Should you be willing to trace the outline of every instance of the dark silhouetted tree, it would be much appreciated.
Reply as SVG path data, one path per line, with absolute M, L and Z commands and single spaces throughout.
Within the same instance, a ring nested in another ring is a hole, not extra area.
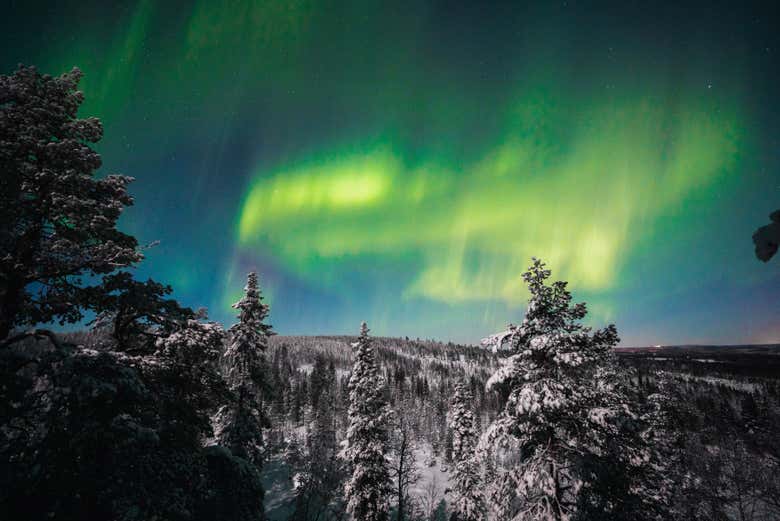
M 11 373 L 17 382 L 14 411 L 0 419 L 0 518 L 39 520 L 123 519 L 140 521 L 150 519 L 237 520 L 262 519 L 260 479 L 256 467 L 216 448 L 202 448 L 202 440 L 211 436 L 210 415 L 229 393 L 216 365 L 223 339 L 220 326 L 190 321 L 168 336 L 158 339 L 156 352 L 133 356 L 117 351 L 78 348 L 52 349 L 26 358 L 26 371 L 8 371 L 12 348 L 0 351 L 0 371 L 5 382 Z M 6 390 L 0 390 L 0 403 L 7 400 Z M 27 348 L 18 356 L 27 356 Z
M 770 214 L 770 224 L 761 227 L 757 229 L 752 238 L 755 246 L 755 253 L 757 258 L 765 262 L 769 261 L 776 253 L 780 244 L 780 209 Z
M 753 236 L 753 243 L 756 247 L 756 256 L 760 260 L 766 262 L 774 256 L 780 243 L 780 210 L 776 210 L 769 215 L 770 223 L 757 229 Z
M 90 347 L 61 342 L 53 332 L 46 332 L 54 347 L 33 342 L 13 344 L 24 339 L 25 334 L 11 335 L 0 346 L 0 519 L 121 519 L 127 521 L 154 519 L 207 520 L 261 520 L 263 515 L 261 482 L 257 466 L 219 447 L 203 448 L 203 441 L 213 437 L 211 418 L 221 404 L 236 401 L 216 364 L 224 344 L 222 326 L 194 319 L 199 315 L 167 298 L 170 288 L 154 282 L 134 282 L 128 273 L 110 274 L 141 259 L 135 239 L 114 229 L 121 210 L 132 202 L 125 189 L 130 178 L 116 176 L 94 179 L 101 158 L 88 146 L 102 137 L 100 122 L 75 117 L 83 96 L 75 89 L 81 75 L 78 70 L 54 79 L 23 66 L 11 77 L 0 76 L 0 248 L 0 340 L 14 327 L 51 320 L 78 321 L 84 307 L 111 314 L 117 343 L 97 335 Z M 124 349 L 131 336 L 147 333 L 146 349 Z M 84 286 L 79 277 L 105 275 L 99 286 Z
M 115 226 L 122 210 L 133 202 L 126 189 L 132 178 L 115 174 L 96 179 L 95 172 L 101 165 L 101 157 L 90 146 L 101 139 L 103 130 L 97 118 L 78 118 L 77 113 L 84 96 L 76 89 L 82 73 L 77 69 L 58 77 L 39 74 L 35 68 L 21 66 L 13 75 L 0 77 L 0 230 L 0 340 L 6 338 L 13 328 L 56 320 L 62 323 L 80 321 L 85 306 L 81 276 L 105 274 L 142 260 L 135 238 L 118 231 Z
M 135 339 L 135 348 L 145 348 L 158 337 L 176 329 L 177 325 L 197 316 L 190 308 L 183 307 L 174 299 L 168 297 L 172 292 L 172 287 L 150 280 L 140 282 L 133 279 L 130 273 L 123 271 L 105 276 L 101 285 L 87 289 L 89 306 L 99 314 L 94 322 L 96 328 L 107 327 L 120 350 L 128 350 Z M 138 339 L 146 339 L 146 342 L 137 342 Z

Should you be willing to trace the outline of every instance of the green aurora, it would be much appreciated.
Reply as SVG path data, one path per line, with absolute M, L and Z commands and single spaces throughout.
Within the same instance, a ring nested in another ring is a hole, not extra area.
M 281 333 L 350 333 L 365 319 L 376 333 L 473 341 L 520 317 L 527 296 L 520 275 L 532 256 L 540 257 L 594 310 L 594 322 L 615 321 L 626 345 L 651 343 L 780 341 L 780 268 L 754 260 L 749 235 L 780 202 L 778 181 L 776 15 L 758 6 L 707 8 L 697 4 L 653 8 L 609 3 L 476 4 L 280 1 L 192 2 L 172 3 L 144 0 L 114 5 L 18 6 L 5 10 L 2 61 L 5 74 L 21 61 L 55 74 L 76 65 L 85 70 L 83 114 L 99 116 L 107 126 L 101 149 L 107 169 L 136 176 L 137 207 L 129 211 L 123 226 L 146 241 L 161 239 L 141 271 L 173 283 L 185 304 L 208 304 L 214 317 L 226 320 L 247 269 L 257 268 L 272 304 L 272 320 Z M 32 44 L 24 29 L 34 24 L 44 36 Z
M 371 255 L 395 264 L 409 258 L 417 267 L 414 278 L 403 290 L 403 296 L 455 302 L 501 299 L 515 304 L 526 299 L 521 273 L 532 256 L 541 256 L 575 287 L 586 290 L 608 290 L 617 283 L 627 254 L 643 240 L 634 230 L 647 227 L 698 190 L 708 189 L 737 164 L 741 131 L 737 116 L 722 114 L 711 116 L 706 106 L 667 112 L 646 98 L 620 105 L 603 103 L 579 112 L 558 109 L 570 100 L 523 100 L 502 112 L 512 114 L 499 138 L 466 165 L 443 154 L 412 158 L 403 146 L 390 142 L 332 150 L 270 171 L 257 171 L 242 207 L 237 234 L 241 247 L 269 247 L 287 265 L 311 282 L 336 286 L 349 273 L 349 260 Z M 538 130 L 525 127 L 529 115 L 539 112 L 556 124 Z M 584 124 L 574 131 L 567 129 L 567 119 L 573 117 Z M 333 274 L 325 281 L 322 272 Z

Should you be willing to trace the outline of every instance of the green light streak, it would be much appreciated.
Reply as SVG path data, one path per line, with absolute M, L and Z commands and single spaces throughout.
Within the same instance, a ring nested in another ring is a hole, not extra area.
M 374 206 L 389 193 L 393 177 L 401 173 L 399 164 L 391 155 L 380 152 L 365 156 L 359 155 L 331 161 L 315 162 L 274 176 L 272 182 L 255 185 L 248 195 L 239 225 L 240 240 L 248 240 L 254 231 L 286 219 L 293 214 L 306 218 L 328 213 L 350 211 L 358 208 Z
M 401 292 L 407 297 L 452 302 L 496 299 L 515 304 L 526 299 L 520 274 L 531 256 L 542 256 L 560 276 L 582 290 L 606 290 L 618 282 L 625 257 L 642 241 L 643 233 L 654 221 L 683 204 L 690 195 L 713 186 L 736 165 L 742 131 L 735 110 L 718 100 L 698 100 L 693 97 L 672 112 L 656 99 L 638 96 L 625 102 L 594 103 L 570 113 L 572 101 L 520 96 L 508 113 L 505 130 L 469 162 L 456 169 L 444 153 L 411 156 L 399 140 L 332 150 L 267 171 L 256 171 L 239 215 L 238 242 L 244 248 L 261 247 L 277 256 L 279 264 L 308 282 L 334 288 L 361 259 L 378 257 L 412 264 L 411 275 Z M 544 126 L 526 116 L 540 113 L 546 117 Z
M 91 34 L 80 34 L 78 39 L 72 46 L 56 50 L 64 53 L 53 60 L 48 67 L 53 71 L 65 71 L 77 66 L 85 73 L 79 87 L 85 94 L 85 101 L 81 108 L 82 114 L 100 117 L 105 126 L 113 123 L 116 116 L 124 110 L 137 82 L 137 76 L 139 55 L 147 37 L 154 12 L 154 4 L 152 0 L 140 0 L 134 8 L 128 20 L 118 24 L 120 30 L 114 35 L 109 35 L 113 41 L 106 50 L 105 42 Z

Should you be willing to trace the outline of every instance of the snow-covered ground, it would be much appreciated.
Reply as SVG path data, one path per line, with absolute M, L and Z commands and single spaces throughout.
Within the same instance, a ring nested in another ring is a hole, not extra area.
M 294 510 L 295 492 L 295 482 L 290 466 L 286 463 L 282 454 L 275 454 L 263 465 L 262 480 L 265 491 L 265 498 L 264 503 L 267 517 L 269 521 L 287 521 L 292 515 Z M 411 487 L 409 492 L 414 501 L 423 508 L 429 507 L 432 502 L 435 507 L 442 499 L 448 499 L 444 493 L 450 488 L 450 472 L 446 465 L 438 458 L 434 458 L 431 445 L 425 444 L 415 451 L 416 464 L 420 478 L 415 485 Z

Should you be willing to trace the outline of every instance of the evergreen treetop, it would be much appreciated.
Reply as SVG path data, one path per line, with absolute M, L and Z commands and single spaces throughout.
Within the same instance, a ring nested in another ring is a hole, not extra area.
M 536 259 L 523 277 L 532 295 L 522 324 L 486 339 L 483 343 L 497 347 L 507 346 L 510 354 L 488 382 L 488 388 L 502 388 L 508 396 L 504 410 L 481 440 L 482 447 L 501 445 L 513 452 L 519 463 L 502 475 L 492 492 L 501 519 L 546 520 L 570 520 L 579 516 L 601 516 L 613 519 L 638 519 L 651 516 L 652 511 L 639 506 L 652 503 L 652 485 L 641 490 L 634 486 L 652 454 L 639 436 L 640 424 L 629 395 L 626 375 L 616 364 L 612 350 L 619 340 L 614 324 L 596 331 L 579 323 L 588 313 L 585 304 L 574 304 L 565 282 L 546 283 L 551 273 L 540 260 Z
M 263 376 L 264 368 L 264 353 L 267 349 L 268 344 L 267 340 L 269 335 L 273 334 L 272 326 L 264 322 L 269 313 L 269 306 L 264 303 L 258 284 L 258 278 L 256 272 L 249 272 L 244 296 L 232 306 L 240 311 L 237 316 L 238 321 L 229 328 L 230 340 L 224 356 L 224 364 L 226 368 L 226 377 L 232 386 L 246 385 L 251 381 L 255 388 L 254 392 L 260 392 L 264 384 Z

